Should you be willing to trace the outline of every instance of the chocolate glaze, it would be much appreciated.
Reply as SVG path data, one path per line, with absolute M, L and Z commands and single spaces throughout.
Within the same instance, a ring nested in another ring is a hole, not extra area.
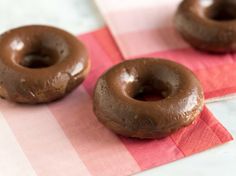
M 133 60 L 125 61 L 106 71 L 98 80 L 94 92 L 93 106 L 94 112 L 97 117 L 106 127 L 119 134 L 130 137 L 145 138 L 161 138 L 166 136 L 180 128 L 185 126 L 191 124 L 200 113 L 202 109 L 204 102 L 203 92 L 198 80 L 190 70 L 181 65 L 171 61 L 160 59 L 137 59 Z M 136 95 L 143 91 L 145 87 L 150 87 L 160 93 L 163 98 L 159 100 L 154 100 L 144 101 L 136 98 Z
M 222 53 L 227 52 L 232 52 L 236 51 L 236 0 L 183 0 L 179 6 L 176 13 L 175 18 L 175 24 L 176 28 L 185 40 L 194 47 L 198 49 L 210 52 Z
M 74 36 L 63 30 L 54 27 L 35 25 L 30 26 L 26 26 L 14 29 L 6 32 L 0 36 L 0 96 L 15 102 L 35 104 L 33 103 L 43 103 L 52 101 L 62 97 L 80 84 L 84 79 L 89 70 L 90 66 L 87 52 L 83 44 Z

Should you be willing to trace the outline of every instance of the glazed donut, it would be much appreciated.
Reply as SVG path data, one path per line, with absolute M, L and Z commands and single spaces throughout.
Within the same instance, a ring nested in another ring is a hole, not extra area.
M 163 138 L 182 127 L 191 124 L 200 113 L 203 107 L 204 101 L 203 92 L 198 80 L 190 70 L 181 65 L 171 61 L 160 59 L 150 59 L 136 59 L 122 62 L 105 72 L 98 80 L 94 91 L 93 104 L 93 110 L 99 121 L 103 123 L 107 127 L 116 133 L 129 137 L 144 138 Z M 160 96 L 159 99 L 145 99 L 145 94 L 152 94 L 157 97 L 156 95 Z
M 89 70 L 90 66 L 87 52 L 84 46 L 77 38 L 65 31 L 54 27 L 35 25 L 31 25 L 13 29 L 3 33 L 0 37 L 0 96 L 14 102 L 34 104 L 37 103 L 43 103 L 52 101 L 60 98 L 72 90 L 82 82 Z
M 176 13 L 175 18 L 175 25 L 177 30 L 181 35 L 189 44 L 198 49 L 205 51 L 219 53 L 232 52 L 236 51 L 236 0 L 183 0 L 179 6 Z

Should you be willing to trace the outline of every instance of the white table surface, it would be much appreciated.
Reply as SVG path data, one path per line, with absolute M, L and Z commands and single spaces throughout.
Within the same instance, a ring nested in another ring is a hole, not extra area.
M 47 24 L 57 26 L 76 34 L 91 31 L 103 26 L 104 22 L 92 0 L 0 0 L 0 33 L 8 29 L 22 25 L 31 24 Z M 176 175 L 187 176 L 203 176 L 207 175 L 222 176 L 222 175 L 229 176 L 236 174 L 236 140 L 228 143 L 189 157 L 140 173 L 135 175 L 138 176 L 163 175 L 168 176 Z M 208 103 L 207 106 L 224 126 L 230 131 L 234 138 L 236 138 L 236 99 L 226 100 L 220 102 Z

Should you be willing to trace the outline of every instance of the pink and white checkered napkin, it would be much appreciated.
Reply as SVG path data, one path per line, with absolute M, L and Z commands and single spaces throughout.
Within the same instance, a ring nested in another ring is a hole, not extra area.
M 146 56 L 170 59 L 185 65 L 195 72 L 202 83 L 205 91 L 205 96 L 208 100 L 206 101 L 214 101 L 232 97 L 236 92 L 236 82 L 232 81 L 232 80 L 236 79 L 236 54 L 212 55 L 194 50 L 181 38 L 175 30 L 173 22 L 173 18 L 178 5 L 182 0 L 126 0 L 122 1 L 118 0 L 95 0 L 112 34 L 122 54 L 125 59 L 131 59 L 135 57 L 144 57 Z
M 91 96 L 94 85 L 98 77 L 107 69 L 116 63 L 120 62 L 122 58 L 108 30 L 105 28 L 79 37 L 88 47 L 92 64 L 92 69 L 84 83 L 69 95 L 59 101 L 44 105 L 31 106 L 9 103 L 8 101 L 0 99 L 0 175 L 3 176 L 91 176 L 123 176 L 132 174 L 153 167 L 173 161 L 224 143 L 233 139 L 228 132 L 205 107 L 200 117 L 191 125 L 162 140 L 137 140 L 121 137 L 114 134 L 98 122 L 92 111 L 92 101 Z

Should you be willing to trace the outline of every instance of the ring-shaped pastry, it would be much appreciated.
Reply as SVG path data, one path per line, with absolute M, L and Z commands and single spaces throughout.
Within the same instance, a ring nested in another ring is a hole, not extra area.
M 172 61 L 160 59 L 136 59 L 123 62 L 113 67 L 106 72 L 98 79 L 94 92 L 94 99 L 93 104 L 94 112 L 100 122 L 113 131 L 124 136 L 142 138 L 162 138 L 183 127 L 192 123 L 196 117 L 198 117 L 203 108 L 204 100 L 203 92 L 199 81 L 191 71 L 185 67 Z M 155 100 L 150 96 L 156 96 Z M 146 99 L 149 93 L 149 99 Z M 157 101 L 157 95 L 159 96 Z
M 35 25 L 30 26 L 26 26 L 10 30 L 4 33 L 0 37 L 0 96 L 14 102 L 34 104 L 37 103 L 43 103 L 52 101 L 60 98 L 72 90 L 82 82 L 90 69 L 90 63 L 88 58 L 88 54 L 84 46 L 76 37 L 65 31 L 54 27 Z
M 183 0 L 179 6 L 175 15 L 175 25 L 177 30 L 181 35 L 189 44 L 198 49 L 205 51 L 217 53 L 234 52 L 236 51 L 236 0 Z

